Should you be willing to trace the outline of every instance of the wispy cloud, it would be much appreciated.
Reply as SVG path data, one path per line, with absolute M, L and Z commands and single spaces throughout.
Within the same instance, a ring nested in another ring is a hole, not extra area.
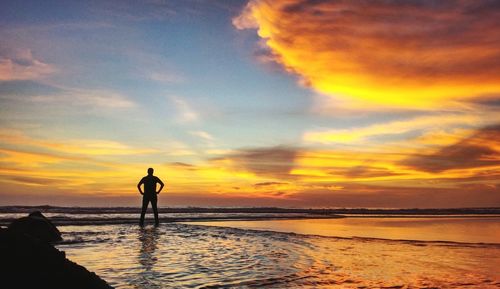
M 171 102 L 175 107 L 177 112 L 177 120 L 182 123 L 185 123 L 197 121 L 199 119 L 199 115 L 185 99 L 181 97 L 172 95 L 173 96 L 169 96 L 169 98 Z
M 500 203 L 500 186 L 496 185 L 491 186 L 459 184 L 452 187 L 437 187 L 430 185 L 426 187 L 420 186 L 401 186 L 395 185 L 389 186 L 381 184 L 360 184 L 340 183 L 341 187 L 333 190 L 327 188 L 313 187 L 301 190 L 291 195 L 287 203 L 295 203 L 303 206 L 320 207 L 384 207 L 415 208 L 415 207 L 426 208 L 469 207 L 467 206 L 486 207 Z
M 295 159 L 299 152 L 297 148 L 282 146 L 277 146 L 277 147 L 246 149 L 242 149 L 229 154 L 225 156 L 212 159 L 213 162 L 224 165 L 248 171 L 257 175 L 274 177 L 287 179 L 291 177 L 290 172 L 293 168 Z
M 152 80 L 163 83 L 177 83 L 182 82 L 183 78 L 177 74 L 172 73 L 168 72 L 153 71 L 149 73 L 149 78 Z
M 22 50 L 18 50 L 12 55 L 0 55 L 0 81 L 27 80 L 36 80 L 47 76 L 57 71 L 55 66 L 44 62 L 34 57 L 31 50 L 27 49 Z
M 361 127 L 355 127 L 348 129 L 328 129 L 305 132 L 303 136 L 304 141 L 310 143 L 314 143 L 333 144 L 337 143 L 344 144 L 364 144 L 376 142 L 376 137 L 405 135 L 407 133 L 417 131 L 419 136 L 427 136 L 441 132 L 457 131 L 458 128 L 467 131 L 464 129 L 471 129 L 478 126 L 483 126 L 489 122 L 494 122 L 498 117 L 493 114 L 488 114 L 492 118 L 485 118 L 484 115 L 473 113 L 450 113 L 446 114 L 441 114 L 415 117 L 407 119 L 375 124 Z M 421 144 L 426 138 L 420 138 Z M 408 137 L 403 137 L 403 140 L 408 141 Z
M 7 176 L 8 179 L 14 182 L 17 182 L 22 184 L 35 185 L 35 186 L 56 185 L 65 184 L 69 183 L 69 181 L 64 179 L 48 178 L 34 177 L 12 176 Z
M 401 164 L 418 170 L 436 173 L 442 172 L 448 170 L 481 168 L 482 167 L 500 167 L 500 126 L 486 127 L 476 132 L 472 135 L 452 145 L 443 147 L 436 151 L 430 154 L 416 154 L 402 161 Z
M 40 149 L 51 152 L 44 155 L 57 156 L 68 156 L 80 158 L 83 156 L 108 155 L 130 155 L 158 153 L 158 150 L 146 148 L 137 148 L 117 141 L 102 139 L 74 139 L 50 140 L 35 138 L 26 135 L 21 131 L 10 129 L 0 129 L 0 138 L 3 146 L 11 145 L 21 151 L 20 147 L 25 147 L 24 151 L 34 151 L 40 152 Z
M 95 6 L 90 6 L 90 11 L 104 18 L 116 21 L 131 21 L 135 22 L 152 21 L 166 21 L 176 14 L 176 6 L 168 1 L 163 1 L 143 1 L 137 6 L 135 2 L 123 1 L 100 2 Z
M 27 192 L 25 186 L 50 186 L 53 194 L 63 190 L 70 191 L 74 194 L 91 194 L 96 191 L 116 192 L 117 190 L 126 191 L 131 191 L 127 184 L 131 175 L 140 175 L 148 165 L 137 161 L 123 162 L 124 158 L 133 159 L 137 158 L 141 159 L 161 155 L 160 151 L 149 148 L 137 147 L 113 140 L 99 139 L 62 139 L 58 140 L 33 137 L 12 129 L 1 129 L 0 134 L 0 181 L 4 189 L 7 184 L 18 184 L 16 190 Z
M 190 131 L 189 133 L 197 138 L 202 140 L 203 143 L 209 147 L 214 147 L 215 145 L 215 138 L 209 133 L 205 131 L 201 130 L 196 130 L 198 131 Z
M 173 156 L 192 156 L 197 154 L 190 148 L 190 146 L 182 142 L 172 140 L 165 144 L 164 143 L 163 149 L 166 155 Z
M 108 108 L 122 109 L 131 108 L 137 106 L 134 102 L 118 92 L 102 90 L 76 89 L 68 89 L 57 95 L 47 95 L 35 96 L 31 98 L 31 101 L 43 103 L 56 103 L 58 104 L 69 103 L 77 105 L 100 108 Z
M 48 85 L 42 86 L 35 87 L 36 92 L 23 92 L 23 88 L 13 88 L 18 91 L 15 93 L 8 93 L 0 94 L 1 99 L 17 102 L 27 102 L 40 105 L 50 105 L 54 107 L 75 107 L 73 106 L 108 110 L 111 109 L 128 109 L 136 107 L 136 103 L 129 98 L 118 92 L 109 90 L 84 89 L 52 86 Z M 22 86 L 27 85 L 24 83 L 18 83 L 17 86 Z M 44 92 L 45 89 L 48 93 Z
M 257 187 L 269 186 L 273 186 L 284 185 L 289 184 L 285 182 L 259 182 L 261 183 L 257 183 L 253 185 Z
M 179 84 L 185 82 L 186 77 L 176 65 L 174 65 L 172 59 L 169 58 L 159 53 L 153 48 L 151 48 L 147 51 L 140 49 L 128 47 L 117 48 L 117 53 L 122 54 L 125 59 L 133 65 L 131 72 L 133 72 L 135 77 L 151 80 L 163 84 Z
M 192 131 L 189 133 L 200 138 L 206 141 L 212 142 L 213 140 L 214 142 L 214 137 L 212 135 L 205 131 Z

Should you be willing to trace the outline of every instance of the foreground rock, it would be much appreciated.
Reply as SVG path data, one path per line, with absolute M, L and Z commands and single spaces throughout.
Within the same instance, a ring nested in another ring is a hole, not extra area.
M 17 225 L 12 229 L 8 229 L 0 228 L 0 288 L 11 289 L 32 289 L 36 288 L 59 289 L 113 289 L 108 284 L 94 273 L 90 272 L 85 268 L 67 259 L 64 252 L 58 250 L 47 241 L 45 237 L 50 236 L 53 232 L 51 233 L 35 230 L 36 234 L 41 233 L 42 238 L 35 237 L 31 234 L 22 232 Z
M 9 226 L 9 231 L 28 235 L 47 242 L 54 242 L 62 240 L 61 234 L 55 225 L 53 225 L 41 212 L 37 211 L 36 212 L 30 213 L 27 217 L 23 217 L 13 221 Z

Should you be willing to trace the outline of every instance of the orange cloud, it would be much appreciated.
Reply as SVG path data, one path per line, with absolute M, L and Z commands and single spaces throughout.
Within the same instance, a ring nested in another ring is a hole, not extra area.
M 146 157 L 161 154 L 158 150 L 133 147 L 119 142 L 107 140 L 77 140 L 71 139 L 50 141 L 31 137 L 15 130 L 0 129 L 0 182 L 7 184 L 16 183 L 18 188 L 29 187 L 51 187 L 56 191 L 61 190 L 70 191 L 74 194 L 92 194 L 98 192 L 107 192 L 111 194 L 130 194 L 134 192 L 136 179 L 132 180 L 131 176 L 142 176 L 150 163 L 128 163 L 123 161 L 123 157 L 136 156 Z
M 491 1 L 368 1 L 323 1 L 293 0 L 277 1 L 251 0 L 240 15 L 232 20 L 237 29 L 257 29 L 260 37 L 264 40 L 274 59 L 288 70 L 300 76 L 303 83 L 322 93 L 332 97 L 351 100 L 359 105 L 374 104 L 396 107 L 425 108 L 446 105 L 449 101 L 500 92 L 500 16 L 500 5 Z
M 250 172 L 256 175 L 280 178 L 286 178 L 291 177 L 290 172 L 293 168 L 295 159 L 299 153 L 298 149 L 290 147 L 279 146 L 277 147 L 251 149 L 243 149 L 229 154 L 223 157 L 215 158 L 212 161 L 220 165 L 224 165 L 237 169 Z
M 363 127 L 348 129 L 332 129 L 306 132 L 303 136 L 304 141 L 314 143 L 320 143 L 327 144 L 332 143 L 359 144 L 366 145 L 366 141 L 380 136 L 389 135 L 401 135 L 412 131 L 423 130 L 429 133 L 441 130 L 448 130 L 452 128 L 482 125 L 485 121 L 484 116 L 486 113 L 480 115 L 474 114 L 443 114 L 417 117 L 409 119 L 374 124 Z M 488 114 L 488 121 L 500 120 L 495 114 Z
M 294 204 L 299 204 L 303 206 L 320 207 L 373 207 L 406 208 L 435 208 L 458 207 L 484 207 L 495 206 L 500 203 L 500 185 L 496 184 L 489 186 L 479 184 L 475 185 L 460 184 L 450 188 L 442 188 L 429 185 L 425 187 L 419 186 L 398 186 L 354 184 L 343 184 L 342 189 L 337 190 L 333 190 L 326 188 L 313 188 L 308 190 L 304 190 L 290 196 L 291 198 L 288 202 Z
M 403 161 L 402 164 L 413 168 L 419 170 L 437 173 L 448 170 L 459 169 L 468 169 L 484 167 L 489 167 L 493 169 L 500 169 L 500 125 L 480 129 L 471 136 L 452 145 L 440 148 L 439 150 L 431 154 L 417 154 Z
M 115 142 L 103 141 L 81 142 L 82 146 L 78 148 L 69 140 L 64 143 L 50 142 L 29 137 L 13 130 L 0 131 L 0 184 L 5 190 L 0 193 L 0 200 L 12 200 L 14 194 L 36 195 L 73 196 L 75 201 L 81 198 L 121 197 L 130 200 L 138 196 L 135 186 L 139 178 L 143 176 L 147 167 L 153 166 L 158 174 L 167 184 L 167 190 L 163 198 L 168 204 L 197 204 L 256 205 L 261 204 L 289 206 L 337 206 L 342 205 L 405 206 L 415 201 L 421 202 L 418 206 L 430 206 L 423 201 L 431 195 L 444 201 L 455 192 L 464 198 L 463 204 L 486 204 L 499 199 L 491 195 L 499 189 L 499 153 L 498 126 L 492 126 L 477 131 L 451 145 L 426 148 L 388 148 L 364 150 L 349 148 L 327 150 L 315 148 L 281 146 L 239 149 L 204 161 L 191 160 L 185 163 L 181 160 L 162 163 L 145 163 L 149 156 L 158 159 L 157 151 L 146 151 Z M 144 162 L 128 162 L 124 159 L 128 154 L 145 156 Z
M 21 146 L 37 147 L 39 149 L 56 151 L 58 153 L 64 153 L 72 155 L 84 156 L 103 155 L 120 155 L 143 154 L 149 154 L 158 153 L 158 150 L 146 148 L 135 148 L 120 142 L 108 140 L 94 139 L 87 139 L 53 140 L 36 139 L 28 136 L 16 130 L 6 129 L 0 129 L 0 140 L 5 144 L 15 145 L 18 149 Z

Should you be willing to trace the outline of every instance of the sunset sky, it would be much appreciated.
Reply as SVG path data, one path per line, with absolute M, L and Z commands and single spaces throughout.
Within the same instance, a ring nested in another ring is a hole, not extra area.
M 198 0 L 170 1 L 31 1 L 0 1 L 0 205 L 140 206 L 140 196 L 135 185 L 151 166 L 167 186 L 160 196 L 160 206 L 407 207 L 500 207 L 500 1 L 477 0 L 443 1 L 319 1 L 315 0 L 245 1 Z

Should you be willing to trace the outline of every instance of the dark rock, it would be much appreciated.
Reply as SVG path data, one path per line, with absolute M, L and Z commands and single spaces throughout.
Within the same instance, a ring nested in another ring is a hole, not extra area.
M 108 284 L 94 273 L 90 272 L 83 267 L 67 259 L 64 252 L 60 251 L 49 243 L 39 238 L 13 230 L 0 228 L 0 288 L 11 289 L 31 289 L 36 288 L 59 289 L 113 289 Z
M 23 217 L 13 221 L 8 227 L 10 231 L 29 235 L 30 236 L 48 242 L 54 242 L 62 240 L 61 234 L 54 224 L 49 220 L 40 212 L 36 211 L 31 213 L 27 217 Z

